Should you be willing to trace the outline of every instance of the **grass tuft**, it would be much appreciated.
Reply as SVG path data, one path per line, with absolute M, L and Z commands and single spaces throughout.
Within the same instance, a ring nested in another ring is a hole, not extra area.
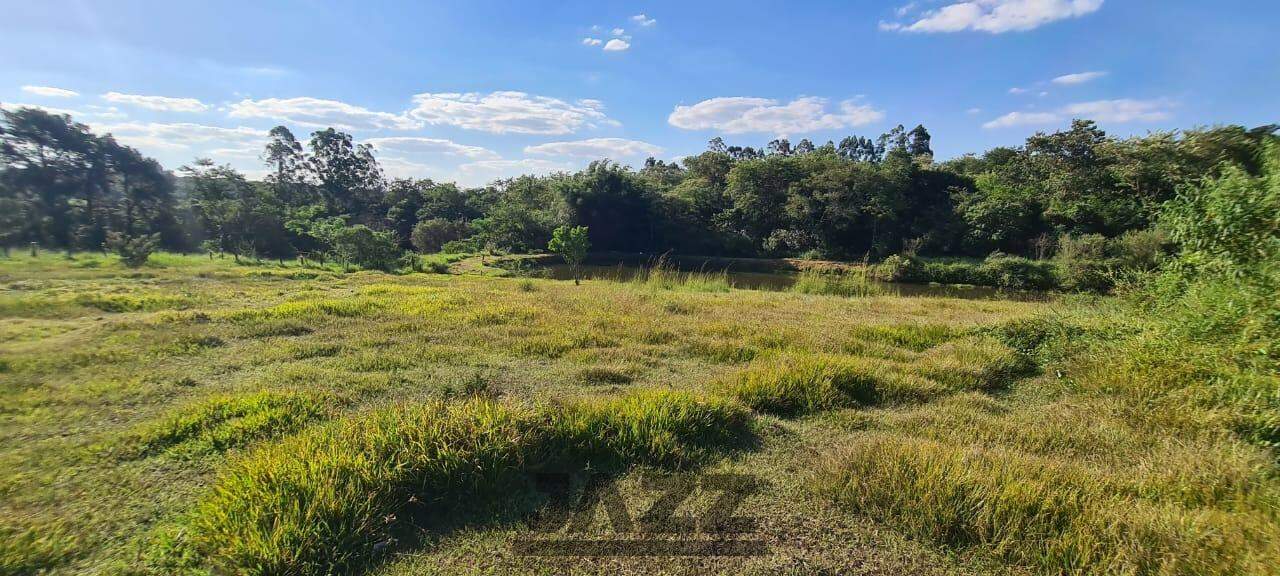
M 1000 450 L 950 446 L 939 442 L 899 436 L 871 435 L 828 459 L 819 467 L 811 483 L 815 490 L 842 505 L 914 536 L 954 547 L 976 546 L 1001 559 L 1053 574 L 1264 574 L 1276 565 L 1275 528 L 1265 517 L 1151 503 L 1115 493 L 1107 479 L 1060 461 Z
M 218 452 L 245 446 L 255 441 L 291 433 L 312 422 L 328 417 L 338 402 L 331 397 L 309 393 L 277 392 L 264 391 L 250 394 L 217 396 L 180 410 L 137 432 L 130 442 L 132 455 L 144 457 L 162 453 L 187 456 Z
M 825 295 L 848 297 L 863 297 L 880 295 L 885 291 L 864 273 L 831 273 L 806 270 L 797 275 L 795 283 L 791 287 L 791 291 L 804 294 Z

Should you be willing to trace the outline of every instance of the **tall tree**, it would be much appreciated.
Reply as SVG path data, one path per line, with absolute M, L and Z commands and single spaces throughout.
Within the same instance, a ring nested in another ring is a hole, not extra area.
M 311 152 L 309 168 L 318 183 L 321 196 L 330 214 L 335 215 L 348 215 L 353 221 L 379 225 L 386 211 L 384 204 L 385 182 L 380 168 L 373 154 L 372 148 L 366 144 L 355 145 L 351 135 L 330 128 L 312 133 L 310 144 Z

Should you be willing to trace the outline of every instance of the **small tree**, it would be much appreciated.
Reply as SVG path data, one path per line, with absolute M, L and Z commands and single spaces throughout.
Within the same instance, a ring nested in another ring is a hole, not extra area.
M 160 234 L 152 234 L 131 236 L 115 231 L 107 233 L 106 242 L 106 247 L 119 255 L 122 261 L 127 267 L 134 268 L 140 267 L 145 264 L 151 254 L 159 244 Z
M 445 244 L 464 238 L 469 231 L 466 222 L 448 220 L 439 218 L 434 218 L 421 221 L 413 228 L 411 235 L 411 242 L 418 251 L 424 253 L 432 253 L 439 252 Z
M 333 240 L 334 252 L 344 263 L 354 263 L 366 269 L 375 269 L 389 272 L 395 269 L 400 261 L 402 252 L 393 233 L 375 231 L 363 225 L 343 227 Z
M 560 226 L 553 231 L 553 235 L 548 245 L 549 250 L 562 256 L 571 269 L 576 286 L 579 284 L 579 267 L 589 250 L 591 245 L 588 234 L 588 228 L 584 226 Z

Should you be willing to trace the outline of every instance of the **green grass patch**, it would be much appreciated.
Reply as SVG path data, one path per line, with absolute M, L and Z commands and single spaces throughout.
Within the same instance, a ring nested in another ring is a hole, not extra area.
M 895 365 L 871 358 L 830 354 L 791 353 L 767 356 L 730 375 L 715 386 L 718 390 L 755 410 L 782 416 L 794 416 L 842 407 L 865 406 L 909 400 L 924 400 L 945 392 L 944 387 L 935 382 L 902 372 Z
M 511 407 L 486 398 L 393 407 L 327 425 L 264 447 L 226 467 L 191 517 L 192 543 L 219 571 L 247 574 L 324 574 L 347 570 L 369 559 L 380 544 L 390 541 L 395 517 L 409 518 L 437 513 L 464 498 L 505 500 L 525 481 L 524 471 L 558 461 L 582 467 L 622 466 L 641 462 L 676 465 L 698 461 L 709 447 L 737 441 L 748 432 L 750 414 L 732 404 L 683 392 L 656 391 L 540 409 Z
M 998 558 L 1048 574 L 1264 574 L 1277 564 L 1275 526 L 1264 516 L 1159 504 L 1117 494 L 1111 485 L 1114 480 L 1059 461 L 1000 450 L 952 446 L 938 442 L 898 436 L 870 435 L 824 461 L 811 482 L 816 493 L 913 536 L 955 547 L 976 547 Z
M 146 426 L 129 439 L 127 452 L 132 456 L 143 457 L 164 453 L 175 455 L 197 455 L 224 451 L 245 446 L 255 441 L 284 435 L 295 431 L 312 422 L 329 417 L 340 402 L 329 396 L 312 393 L 262 391 L 249 394 L 216 396 L 178 410 L 157 422 Z

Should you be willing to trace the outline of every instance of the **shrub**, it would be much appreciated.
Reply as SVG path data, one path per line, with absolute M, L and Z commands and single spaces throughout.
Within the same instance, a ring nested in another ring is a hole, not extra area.
M 1111 290 L 1115 285 L 1115 272 L 1112 265 L 1106 261 L 1100 260 L 1063 260 L 1056 262 L 1058 280 L 1061 288 L 1069 291 L 1105 293 Z
M 345 227 L 334 234 L 333 246 L 338 258 L 345 262 L 355 264 L 364 268 L 386 271 L 394 270 L 400 262 L 401 252 L 393 232 L 375 231 L 363 225 Z
M 1076 236 L 1064 234 L 1058 238 L 1057 249 L 1055 258 L 1063 261 L 1086 260 L 1100 260 L 1106 258 L 1107 244 L 1107 239 L 1100 234 L 1087 234 Z
M 108 232 L 105 245 L 109 250 L 118 254 L 125 265 L 132 268 L 140 267 L 146 263 L 150 256 L 159 246 L 160 234 L 130 236 L 117 232 Z
M 920 282 L 929 280 L 925 275 L 924 266 L 918 258 L 910 255 L 901 255 L 895 254 L 886 258 L 880 263 L 873 267 L 872 273 L 876 279 L 891 282 Z
M 1169 242 L 1166 232 L 1158 228 L 1139 230 L 1131 230 L 1111 240 L 1110 252 L 1117 261 L 1118 266 L 1123 269 L 1145 271 L 1157 269 L 1165 257 Z
M 447 254 L 462 254 L 479 252 L 482 248 L 475 238 L 462 239 L 446 242 L 441 245 L 440 252 Z
M 414 247 L 421 253 L 433 253 L 441 251 L 446 244 L 461 240 L 469 234 L 469 227 L 467 223 L 462 221 L 455 221 L 439 218 L 434 218 L 418 222 L 414 227 L 411 233 L 411 241 Z
M 976 274 L 987 282 L 973 282 L 1003 288 L 1026 290 L 1048 290 L 1058 287 L 1052 263 L 1004 255 L 993 255 L 985 260 L 977 269 Z

